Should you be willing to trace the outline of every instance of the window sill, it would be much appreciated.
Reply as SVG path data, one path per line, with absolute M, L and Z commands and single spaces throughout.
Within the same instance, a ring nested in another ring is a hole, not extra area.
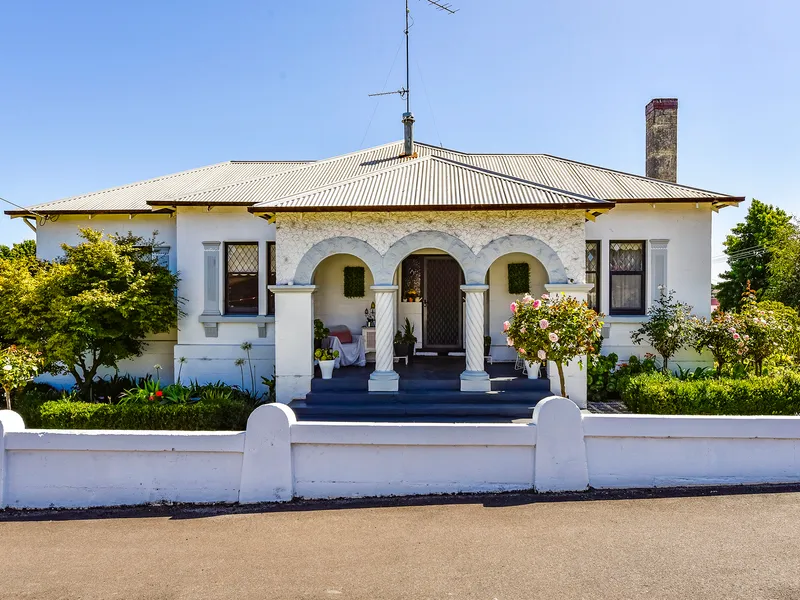
M 603 320 L 605 324 L 614 323 L 627 323 L 631 324 L 642 323 L 646 322 L 649 318 L 645 315 L 607 315 Z
M 267 323 L 274 323 L 275 319 L 275 315 L 209 315 L 203 314 L 199 316 L 198 320 L 204 327 L 206 337 L 218 337 L 218 324 L 223 323 L 256 324 L 258 327 L 258 336 L 264 339 L 267 335 Z

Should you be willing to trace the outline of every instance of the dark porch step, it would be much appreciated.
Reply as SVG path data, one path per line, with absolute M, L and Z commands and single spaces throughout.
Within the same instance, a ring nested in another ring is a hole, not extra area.
M 401 375 L 399 381 L 399 388 L 401 392 L 453 391 L 460 391 L 460 380 L 458 376 L 448 378 L 428 379 L 405 378 Z M 336 377 L 336 373 L 332 379 L 326 381 L 316 376 L 311 382 L 311 392 L 357 392 L 366 391 L 368 387 L 368 378 Z M 491 391 L 549 391 L 550 383 L 548 379 L 529 380 L 523 377 L 491 377 Z
M 329 392 L 311 392 L 306 395 L 305 402 L 307 406 L 360 405 L 417 405 L 428 406 L 434 404 L 466 404 L 477 405 L 484 404 L 488 405 L 503 404 L 532 404 L 550 395 L 549 391 L 540 389 L 527 390 L 504 391 L 494 392 L 463 392 L 456 390 L 426 391 L 404 391 L 400 393 L 385 393 L 361 391 Z
M 460 417 L 527 418 L 531 416 L 536 400 L 526 404 L 522 403 L 506 404 L 490 404 L 486 403 L 478 404 L 457 404 L 453 403 L 420 405 L 395 403 L 387 404 L 341 404 L 337 405 L 297 407 L 293 409 L 298 418 L 305 420 L 312 420 L 318 418 L 330 418 L 337 417 L 345 419 L 352 417 L 368 418 L 372 420 L 388 417 L 434 417 L 455 418 Z

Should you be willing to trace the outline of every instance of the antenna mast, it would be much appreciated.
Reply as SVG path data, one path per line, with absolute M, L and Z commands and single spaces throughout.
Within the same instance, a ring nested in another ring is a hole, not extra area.
M 406 80 L 405 87 L 394 91 L 369 94 L 370 97 L 373 97 L 397 94 L 406 101 L 406 110 L 403 116 L 403 121 L 405 128 L 405 136 L 404 155 L 409 156 L 413 155 L 413 128 L 414 118 L 410 108 L 410 71 L 409 48 L 409 19 L 410 11 L 408 5 L 408 0 L 405 0 L 405 29 L 404 29 L 406 53 Z M 451 4 L 438 0 L 426 0 L 428 3 L 436 8 L 449 14 L 455 14 L 458 9 L 453 9 Z

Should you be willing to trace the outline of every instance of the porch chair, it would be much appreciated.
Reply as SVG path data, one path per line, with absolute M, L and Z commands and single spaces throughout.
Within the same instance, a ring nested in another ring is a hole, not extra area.
M 329 326 L 330 335 L 322 343 L 323 347 L 339 351 L 339 357 L 335 359 L 334 367 L 338 369 L 342 366 L 348 366 L 355 365 L 361 367 L 366 366 L 366 351 L 363 336 L 351 332 L 347 326 L 341 325 Z

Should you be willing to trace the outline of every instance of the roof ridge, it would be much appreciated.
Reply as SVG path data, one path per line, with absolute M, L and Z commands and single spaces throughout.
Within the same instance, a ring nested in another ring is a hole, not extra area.
M 331 189 L 350 184 L 390 172 L 415 166 L 423 162 L 437 161 L 456 166 L 487 176 L 505 180 L 515 184 L 553 193 L 585 202 L 590 202 L 600 204 L 614 204 L 606 200 L 583 195 L 522 179 L 506 174 L 493 171 L 433 154 L 428 154 L 415 158 L 409 157 L 409 161 L 387 167 L 303 191 L 266 201 L 255 203 L 253 206 L 266 208 L 275 203 L 290 201 L 297 198 L 313 194 L 326 189 Z
M 164 202 L 168 200 L 177 200 L 187 197 L 216 191 L 230 187 L 265 180 L 278 175 L 284 174 L 289 171 L 297 171 L 314 166 L 331 162 L 389 146 L 402 143 L 402 140 L 391 142 L 384 144 L 316 161 L 301 164 L 294 168 L 269 174 L 212 187 L 198 190 L 176 196 L 172 196 L 161 199 L 160 202 Z

